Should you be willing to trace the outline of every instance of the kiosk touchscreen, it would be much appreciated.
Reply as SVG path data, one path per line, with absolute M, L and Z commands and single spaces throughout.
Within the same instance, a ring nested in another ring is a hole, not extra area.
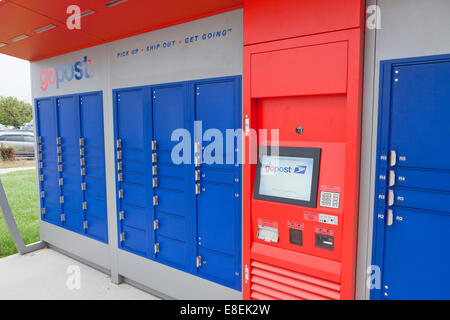
M 275 155 L 272 148 L 264 147 L 260 147 L 261 151 L 256 171 L 254 197 L 256 199 L 291 204 L 306 207 L 316 207 L 321 149 L 317 148 L 279 147 Z

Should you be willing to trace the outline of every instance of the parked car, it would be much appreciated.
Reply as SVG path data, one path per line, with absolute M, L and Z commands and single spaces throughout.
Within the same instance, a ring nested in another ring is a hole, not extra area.
M 35 138 L 33 132 L 25 131 L 21 131 L 0 131 L 0 143 L 8 146 L 12 146 L 16 152 L 16 156 L 21 157 L 34 157 L 35 153 Z

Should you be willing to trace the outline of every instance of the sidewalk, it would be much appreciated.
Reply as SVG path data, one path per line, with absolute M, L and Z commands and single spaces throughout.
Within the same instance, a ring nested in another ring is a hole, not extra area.
M 79 300 L 83 299 L 94 300 L 104 299 L 109 300 L 154 300 L 158 298 L 125 283 L 118 285 L 112 283 L 109 276 L 62 254 L 51 249 L 44 249 L 22 256 L 17 254 L 0 259 L 0 300 L 18 299 L 47 300 L 61 299 L 66 300 Z M 74 283 L 73 276 L 79 270 L 79 289 L 73 287 Z

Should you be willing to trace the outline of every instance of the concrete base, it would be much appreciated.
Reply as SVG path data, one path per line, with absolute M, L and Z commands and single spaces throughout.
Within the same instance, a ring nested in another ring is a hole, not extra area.
M 40 299 L 51 300 L 55 299 L 70 300 L 98 300 L 102 299 L 113 300 L 125 300 L 129 299 L 146 300 L 154 300 L 158 298 L 125 283 L 118 285 L 113 284 L 109 276 L 80 262 L 51 249 L 44 249 L 21 256 L 19 254 L 0 259 L 0 300 L 17 299 Z M 75 274 L 80 274 L 79 289 L 76 288 Z

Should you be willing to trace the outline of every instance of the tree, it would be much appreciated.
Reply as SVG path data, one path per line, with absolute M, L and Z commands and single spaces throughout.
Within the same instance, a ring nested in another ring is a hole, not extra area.
M 14 97 L 0 97 L 0 124 L 7 126 L 12 126 L 16 128 L 20 128 L 26 123 L 30 122 L 32 119 L 32 106 L 26 102 L 20 101 Z

